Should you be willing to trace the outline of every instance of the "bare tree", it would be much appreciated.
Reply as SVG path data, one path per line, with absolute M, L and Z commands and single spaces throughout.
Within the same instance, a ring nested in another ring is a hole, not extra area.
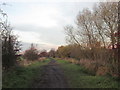
M 26 50 L 24 54 L 24 58 L 26 58 L 28 60 L 37 60 L 39 57 L 39 53 L 38 55 L 39 52 L 32 43 L 31 46 L 28 50 Z
M 111 65 L 110 67 L 112 72 L 117 72 L 117 64 L 116 53 L 115 44 L 117 44 L 117 37 L 115 37 L 115 33 L 117 32 L 118 26 L 118 3 L 116 2 L 101 2 L 95 5 L 93 9 L 93 10 L 86 9 L 88 8 L 82 10 L 77 16 L 76 22 L 77 26 L 77 29 L 73 28 L 73 26 L 66 26 L 65 31 L 66 31 L 67 39 L 68 43 L 74 45 L 74 44 L 78 45 L 85 46 L 87 47 L 77 50 L 73 49 L 72 56 L 75 57 L 73 56 L 84 58 L 84 57 L 87 58 L 101 61 L 100 60 L 104 61 L 107 66 Z M 112 47 L 112 49 L 110 50 L 107 45 L 111 45 Z M 79 56 L 76 56 L 75 52 L 79 53 Z
M 103 25 L 105 29 L 104 28 L 105 32 L 104 34 L 109 38 L 110 38 L 111 43 L 114 50 L 114 45 L 116 42 L 116 38 L 114 36 L 115 32 L 117 32 L 118 23 L 117 19 L 118 21 L 118 13 L 117 15 L 118 11 L 118 9 L 117 9 L 118 7 L 118 3 L 116 2 L 103 2 L 105 3 L 101 2 L 102 3 L 99 3 L 98 7 L 98 11 L 96 11 L 100 13 L 99 14 L 100 18 L 104 25 Z
M 76 38 L 76 34 L 74 29 L 73 26 L 69 25 L 65 26 L 67 27 L 64 27 L 66 35 L 68 35 L 66 37 L 66 41 L 69 43 L 75 44 L 75 43 L 80 45 L 80 41 Z
M 79 12 L 79 14 L 77 16 L 77 22 L 76 22 L 78 26 L 79 29 L 80 27 L 79 32 L 81 32 L 85 38 L 84 37 L 84 41 L 86 38 L 86 43 L 88 44 L 90 48 L 93 48 L 96 42 L 98 41 L 96 35 L 95 29 L 93 23 L 93 16 L 91 11 L 87 9 L 85 9 L 81 12 Z
M 21 49 L 20 47 L 21 45 L 19 41 L 17 40 L 17 36 L 15 35 L 13 35 L 11 26 L 10 25 L 8 22 L 7 14 L 5 13 L 4 12 L 0 7 L 0 17 L 1 15 L 0 20 L 0 37 L 2 38 L 0 38 L 2 42 L 2 67 L 6 68 L 7 69 L 15 65 L 16 64 L 17 54 Z
M 49 53 L 49 57 L 51 57 L 55 58 L 55 53 L 56 53 L 55 49 L 51 49 L 48 53 Z

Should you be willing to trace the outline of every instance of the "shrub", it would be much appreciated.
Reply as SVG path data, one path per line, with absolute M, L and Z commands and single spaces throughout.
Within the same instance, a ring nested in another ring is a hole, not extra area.
M 30 60 L 35 60 L 39 58 L 38 51 L 34 46 L 31 46 L 31 48 L 25 51 L 24 56 L 25 59 Z

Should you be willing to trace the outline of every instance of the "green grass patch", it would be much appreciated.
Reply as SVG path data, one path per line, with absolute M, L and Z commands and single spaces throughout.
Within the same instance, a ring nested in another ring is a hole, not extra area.
M 2 87 L 5 88 L 29 88 L 29 85 L 32 81 L 37 75 L 39 72 L 40 74 L 41 69 L 40 71 L 41 68 L 39 67 L 46 64 L 49 62 L 49 59 L 45 59 L 47 60 L 41 61 L 43 62 L 37 61 L 32 64 L 28 66 L 22 67 L 15 67 L 15 68 L 3 73 Z
M 73 88 L 118 88 L 118 82 L 111 77 L 103 76 L 97 76 L 91 75 L 89 71 L 87 73 L 87 70 L 82 66 L 70 63 L 68 61 L 62 60 L 57 60 L 57 62 L 61 64 L 61 66 L 63 69 L 65 74 L 68 79 L 69 83 L 72 89 Z

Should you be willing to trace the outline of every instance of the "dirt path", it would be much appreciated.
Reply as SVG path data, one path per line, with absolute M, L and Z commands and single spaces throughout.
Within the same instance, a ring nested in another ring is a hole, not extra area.
M 51 59 L 51 60 L 48 64 L 43 66 L 42 69 L 42 76 L 41 74 L 39 78 L 38 76 L 35 80 L 33 86 L 32 84 L 32 88 L 68 88 L 68 84 L 63 72 L 60 67 L 59 64 L 57 64 L 55 60 Z

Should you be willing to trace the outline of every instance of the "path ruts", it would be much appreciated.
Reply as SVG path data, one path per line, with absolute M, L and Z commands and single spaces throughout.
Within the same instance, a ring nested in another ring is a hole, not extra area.
M 37 77 L 34 81 L 33 86 L 32 84 L 32 88 L 68 88 L 68 84 L 63 72 L 60 67 L 58 63 L 57 65 L 57 62 L 53 59 L 51 59 L 51 60 L 48 64 L 41 67 L 42 69 L 42 75 L 39 76 L 41 77 Z

